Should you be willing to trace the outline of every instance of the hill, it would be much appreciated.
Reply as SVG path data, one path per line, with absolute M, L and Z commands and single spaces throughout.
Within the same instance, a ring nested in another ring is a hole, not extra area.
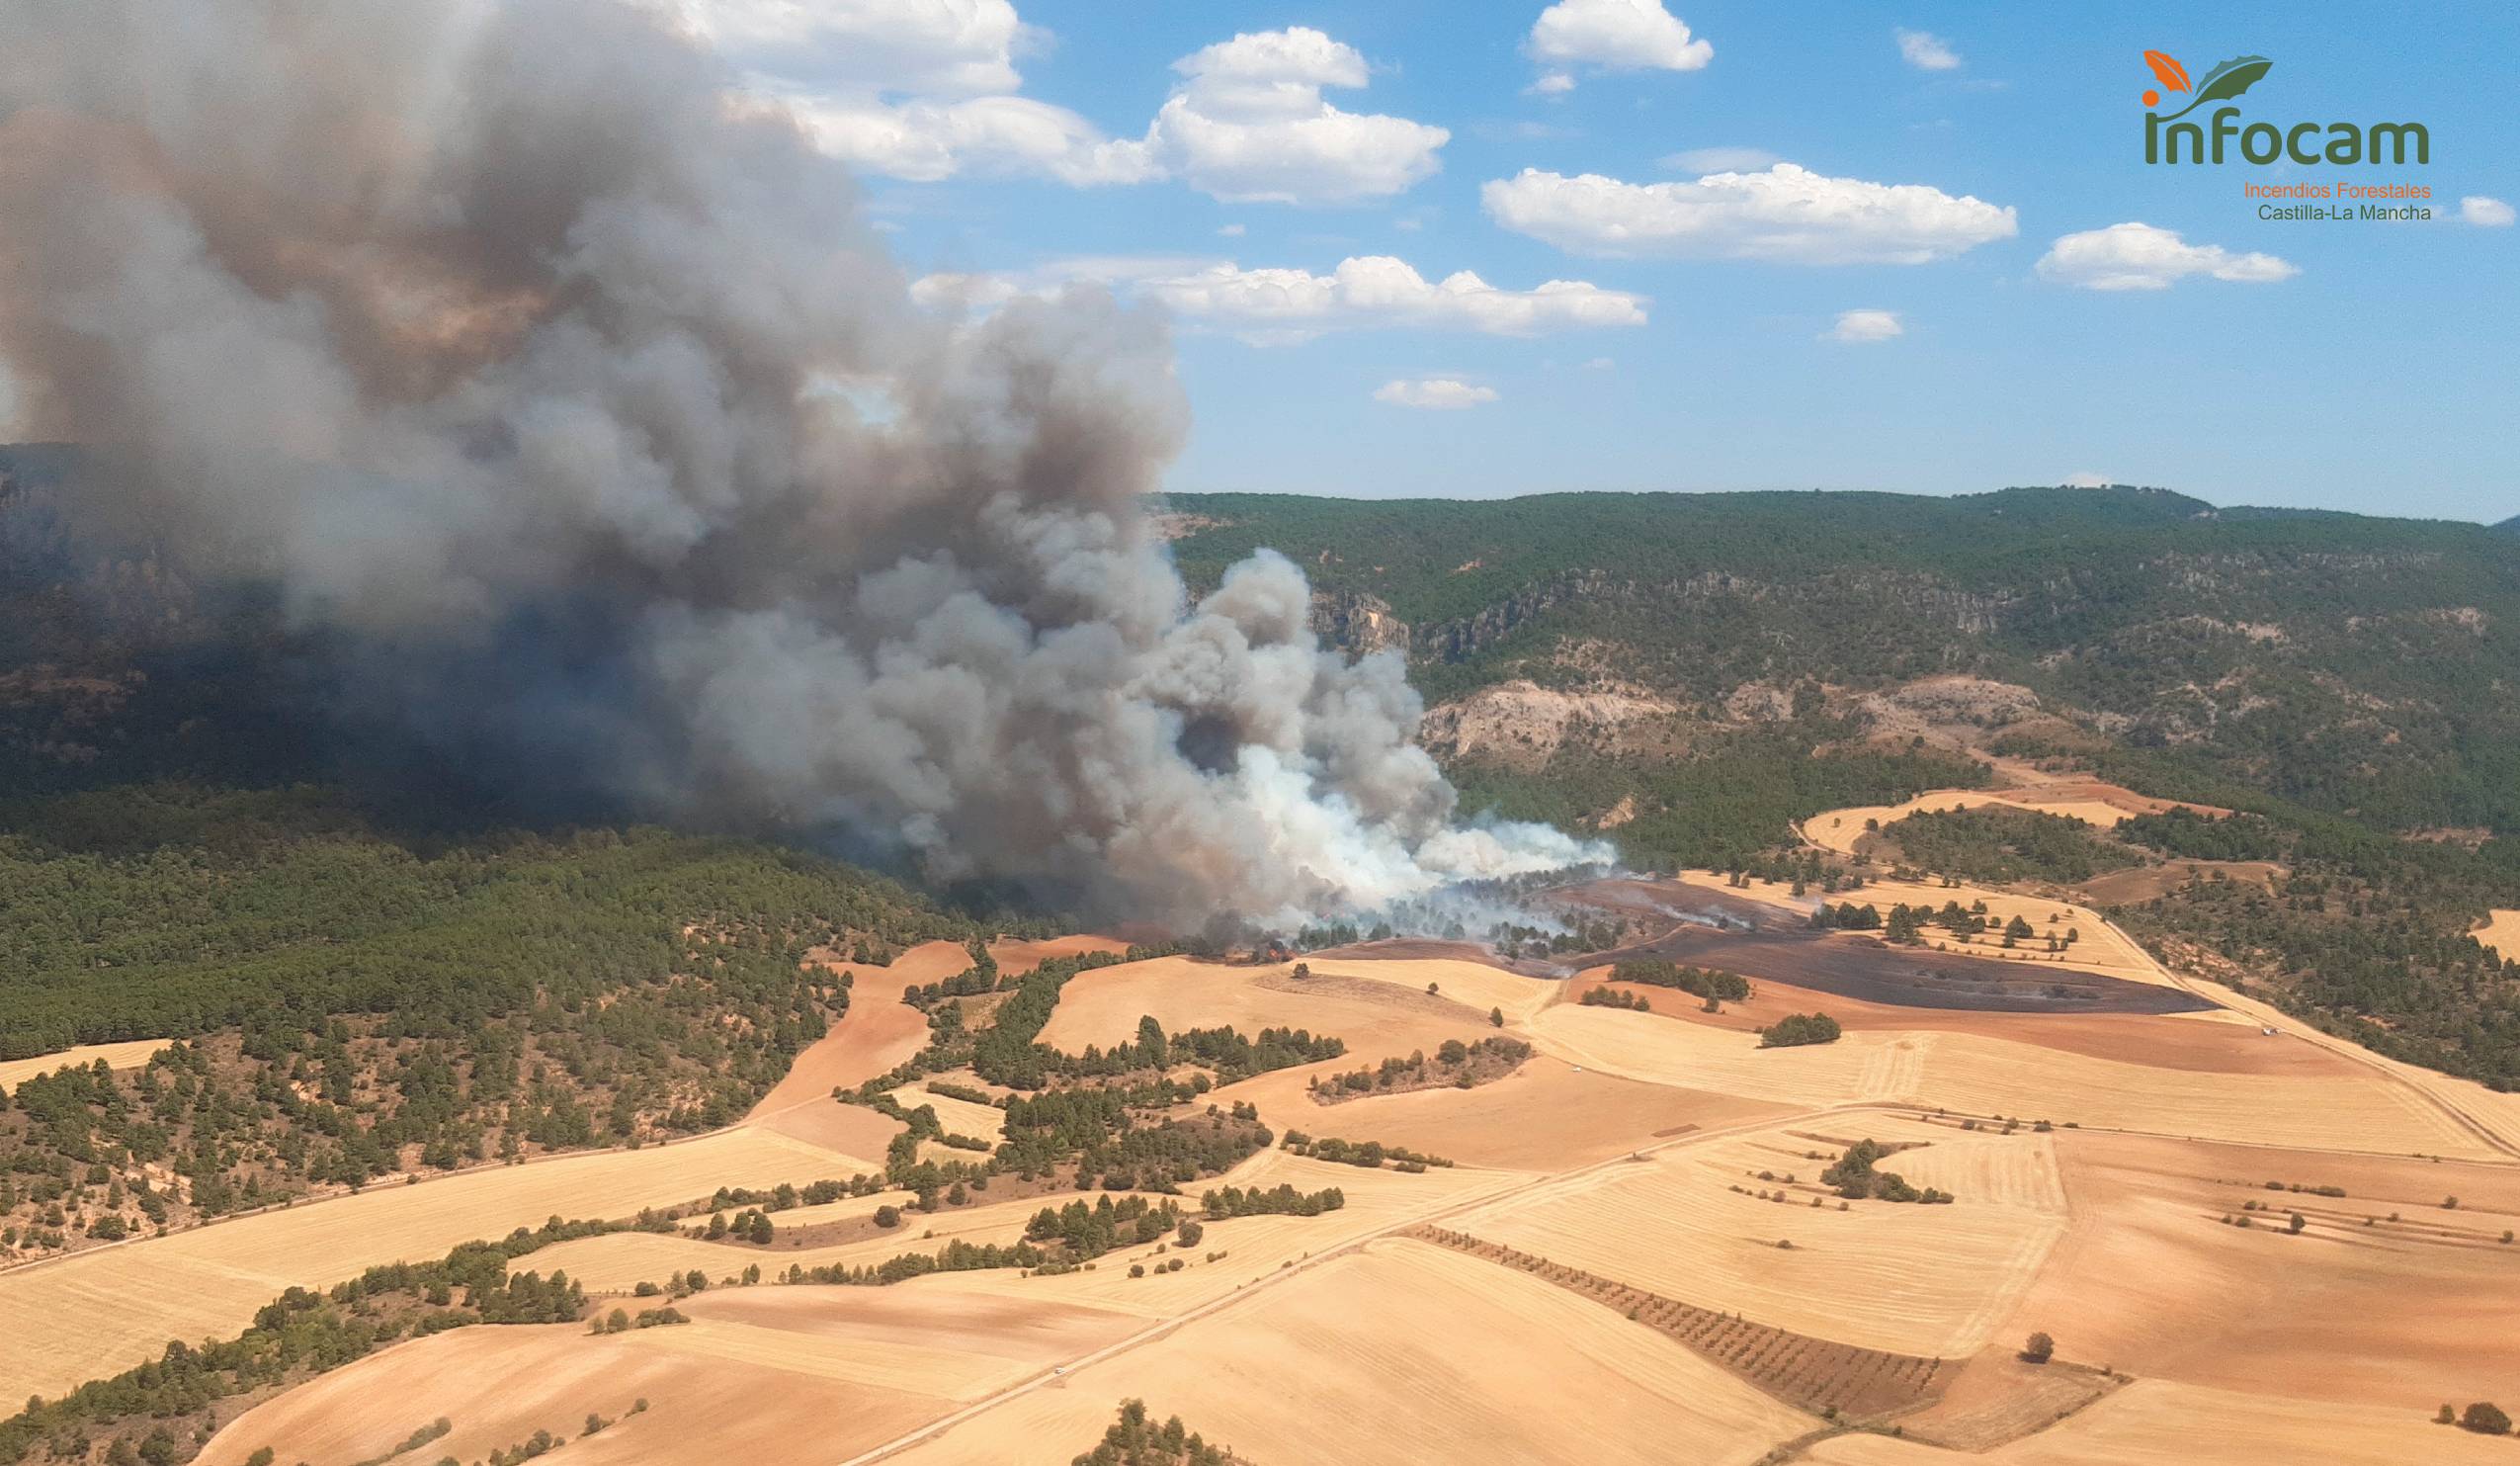
M 1460 710 L 1437 722 L 1470 762 L 1511 762 L 1511 740 L 1575 697 L 1576 748 L 1686 747 L 1803 711 L 1856 711 L 1869 732 L 1915 734 L 1917 723 L 1975 722 L 1992 752 L 2036 756 L 2110 748 L 2158 750 L 2168 763 L 2389 828 L 2513 826 L 2520 818 L 2520 559 L 2510 536 L 2472 525 L 2216 506 L 2158 489 L 2015 488 L 1940 499 L 1868 493 L 1563 494 L 1495 501 L 1337 501 L 1278 495 L 1181 495 L 1170 500 L 1180 560 L 1196 580 L 1261 545 L 1282 550 L 1314 577 L 1320 625 L 1354 647 L 1400 648 L 1430 701 Z M 1899 689 L 1957 675 L 2002 684 L 1954 709 L 1896 707 Z M 1479 719 L 1525 685 L 1543 696 L 1540 714 Z

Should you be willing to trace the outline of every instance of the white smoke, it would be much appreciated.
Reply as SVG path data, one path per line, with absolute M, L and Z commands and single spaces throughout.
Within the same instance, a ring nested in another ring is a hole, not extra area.
M 1161 322 L 1087 291 L 956 324 L 921 313 L 840 174 L 784 120 L 728 104 L 730 78 L 696 45 L 615 0 L 467 0 L 463 3 L 86 0 L 0 7 L 0 364 L 28 432 L 87 446 L 79 508 L 95 528 L 150 533 L 204 571 L 277 581 L 295 620 L 353 649 L 362 713 L 476 752 L 512 780 L 579 779 L 676 819 L 846 829 L 905 849 L 936 877 L 998 879 L 1177 921 L 1223 909 L 1266 920 L 1390 906 L 1454 882 L 1604 857 L 1545 826 L 1458 823 L 1455 793 L 1414 739 L 1422 708 L 1396 656 L 1345 657 L 1316 642 L 1302 572 L 1264 553 L 1194 605 L 1141 508 L 1186 429 Z

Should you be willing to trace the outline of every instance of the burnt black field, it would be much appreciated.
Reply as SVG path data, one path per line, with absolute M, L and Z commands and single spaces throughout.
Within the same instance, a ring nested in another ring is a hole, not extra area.
M 1758 902 L 1675 883 L 1604 881 L 1558 893 L 1558 900 L 1640 915 L 1656 911 L 1672 918 L 1673 929 L 1649 941 L 1565 960 L 1567 972 L 1643 956 L 1734 972 L 1754 981 L 1767 980 L 1884 1005 L 2002 1012 L 2164 1014 L 2208 1010 L 2217 1005 L 2186 991 L 2045 965 L 1957 956 L 1847 939 L 1808 927 Z

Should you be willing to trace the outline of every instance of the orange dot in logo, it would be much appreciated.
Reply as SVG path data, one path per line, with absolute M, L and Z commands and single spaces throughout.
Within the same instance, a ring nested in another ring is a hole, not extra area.
M 2143 105 L 2149 108 L 2159 104 L 2159 93 L 2155 90 L 2147 90 L 2142 95 Z

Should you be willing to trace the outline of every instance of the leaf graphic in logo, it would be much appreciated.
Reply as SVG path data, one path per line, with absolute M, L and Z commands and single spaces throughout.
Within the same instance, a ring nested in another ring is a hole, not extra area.
M 2201 103 L 2238 98 L 2266 74 L 2271 67 L 2272 61 L 2260 56 L 2248 55 L 2226 60 L 2207 73 L 2198 87 L 2195 102 Z
M 2164 87 L 2175 92 L 2189 91 L 2189 78 L 2182 65 L 2173 57 L 2163 51 L 2147 49 L 2143 53 L 2143 58 Z

